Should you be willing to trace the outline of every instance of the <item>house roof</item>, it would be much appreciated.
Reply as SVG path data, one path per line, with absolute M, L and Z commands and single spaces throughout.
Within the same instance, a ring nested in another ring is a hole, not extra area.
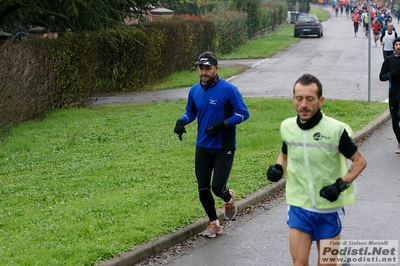
M 151 10 L 150 12 L 154 15 L 171 15 L 175 12 L 174 11 L 166 8 L 160 7 L 162 8 L 156 8 Z

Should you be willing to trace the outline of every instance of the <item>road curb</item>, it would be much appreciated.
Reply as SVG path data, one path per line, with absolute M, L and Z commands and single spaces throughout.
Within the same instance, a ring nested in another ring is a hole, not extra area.
M 360 130 L 355 133 L 354 141 L 357 143 L 358 142 L 365 137 L 370 134 L 376 129 L 382 125 L 390 119 L 390 114 L 389 109 L 376 119 Z
M 136 246 L 134 250 L 123 252 L 115 258 L 98 263 L 97 266 L 131 266 L 147 258 L 184 241 L 190 237 L 202 232 L 209 224 L 208 218 L 203 218 L 203 219 L 175 232 L 170 233 L 160 237 L 157 240 Z M 239 212 L 259 202 L 284 188 L 286 181 L 287 180 L 283 179 L 278 182 L 266 186 L 247 196 L 243 199 L 237 201 L 236 205 Z M 355 133 L 354 141 L 358 142 L 370 134 L 390 119 L 389 109 L 380 116 L 362 129 Z M 223 220 L 224 218 L 224 212 L 223 207 L 217 210 L 218 219 Z

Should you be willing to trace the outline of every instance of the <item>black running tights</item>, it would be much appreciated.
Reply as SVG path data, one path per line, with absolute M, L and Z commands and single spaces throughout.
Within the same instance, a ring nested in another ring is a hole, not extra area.
M 212 193 L 221 198 L 226 202 L 229 202 L 231 198 L 227 184 L 232 167 L 234 158 L 234 150 L 209 149 L 200 147 L 196 147 L 195 162 L 195 172 L 198 184 L 198 188 L 200 201 L 210 221 L 216 220 L 217 216 L 215 206 L 215 202 Z
M 359 23 L 357 22 L 353 22 L 354 28 L 354 32 L 357 33 L 358 31 L 358 27 Z
M 400 100 L 398 99 L 389 98 L 389 105 L 392 122 L 392 127 L 398 143 L 400 143 L 400 124 L 399 126 L 400 120 Z

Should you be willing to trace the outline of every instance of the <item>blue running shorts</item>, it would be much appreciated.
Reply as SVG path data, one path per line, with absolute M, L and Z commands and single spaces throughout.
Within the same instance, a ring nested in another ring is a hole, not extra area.
M 287 223 L 290 228 L 294 228 L 311 235 L 313 241 L 317 241 L 323 239 L 330 239 L 335 237 L 341 232 L 344 215 L 344 208 L 341 208 L 337 211 L 330 213 L 320 213 L 307 210 L 300 207 L 292 206 L 288 206 L 288 218 Z

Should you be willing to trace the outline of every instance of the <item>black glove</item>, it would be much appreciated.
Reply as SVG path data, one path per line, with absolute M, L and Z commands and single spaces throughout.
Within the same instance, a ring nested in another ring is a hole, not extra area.
M 396 70 L 395 68 L 391 70 L 390 75 L 392 77 L 397 76 L 397 68 Z
M 174 131 L 178 136 L 180 141 L 182 141 L 182 137 L 183 133 L 187 133 L 186 132 L 184 125 L 184 121 L 180 120 L 177 120 L 176 125 L 174 129 Z
M 320 196 L 326 199 L 331 202 L 333 202 L 337 200 L 341 192 L 340 184 L 343 182 L 341 178 L 338 178 L 334 184 L 327 186 L 323 187 L 320 191 Z
M 228 127 L 228 123 L 224 120 L 216 122 L 214 122 L 210 127 L 205 130 L 205 133 L 209 134 L 209 136 L 213 138 L 217 136 L 223 128 L 224 128 Z
M 267 179 L 272 182 L 276 182 L 280 180 L 282 178 L 283 174 L 283 169 L 282 165 L 278 164 L 275 164 L 273 167 L 272 165 L 268 168 L 267 175 Z

